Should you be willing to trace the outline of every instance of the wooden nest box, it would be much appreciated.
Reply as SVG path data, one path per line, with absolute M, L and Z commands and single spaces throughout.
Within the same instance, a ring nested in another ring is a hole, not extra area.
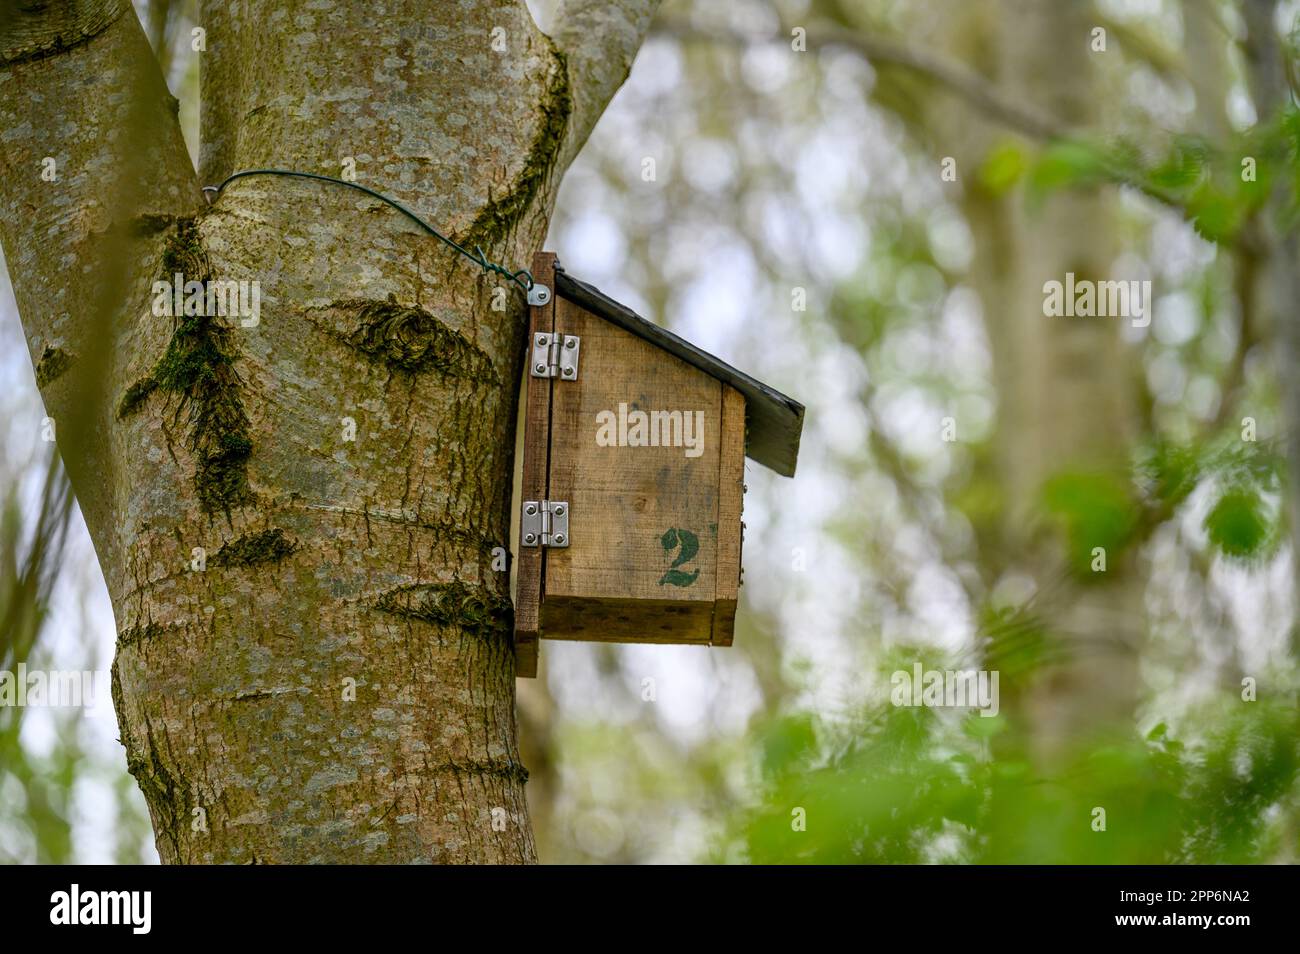
M 741 568 L 743 478 L 746 455 L 784 476 L 794 475 L 804 412 L 803 406 L 645 319 L 561 270 L 552 253 L 539 253 L 534 264 L 527 371 L 521 393 L 520 454 L 513 525 L 517 675 L 536 676 L 539 638 L 728 646 L 732 641 Z

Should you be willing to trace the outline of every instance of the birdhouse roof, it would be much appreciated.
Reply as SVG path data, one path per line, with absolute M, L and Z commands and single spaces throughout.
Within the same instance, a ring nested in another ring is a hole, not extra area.
M 607 321 L 653 344 L 742 393 L 745 398 L 746 434 L 746 456 L 784 476 L 794 476 L 804 416 L 803 405 L 639 315 L 624 305 L 610 298 L 592 286 L 567 274 L 556 264 L 554 293 Z

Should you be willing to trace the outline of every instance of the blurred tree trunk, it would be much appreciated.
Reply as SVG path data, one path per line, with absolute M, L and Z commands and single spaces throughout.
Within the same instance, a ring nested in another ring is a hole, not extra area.
M 1282 219 L 1287 201 L 1285 175 L 1280 175 L 1257 234 L 1261 248 L 1264 322 L 1273 334 L 1273 354 L 1282 396 L 1282 430 L 1289 471 L 1288 496 L 1295 604 L 1300 613 L 1300 379 L 1295 372 L 1300 366 L 1300 322 L 1294 313 L 1300 298 L 1300 236 L 1293 227 L 1279 233 L 1278 219 Z M 1294 102 L 1288 50 L 1284 49 L 1277 31 L 1278 3 L 1273 0 L 1244 0 L 1242 7 L 1247 33 L 1245 48 L 1246 77 L 1260 122 L 1268 122 Z M 1293 621 L 1291 638 L 1294 651 L 1300 654 L 1300 621 Z
M 1092 545 L 1107 541 L 1079 541 L 1087 550 L 1062 560 L 1060 535 L 1050 540 L 1034 533 L 1048 479 L 1073 468 L 1087 468 L 1094 479 L 1127 485 L 1130 444 L 1137 422 L 1137 390 L 1122 338 L 1124 318 L 1052 318 L 1044 315 L 1044 283 L 1073 273 L 1077 280 L 1101 281 L 1129 277 L 1110 274 L 1118 250 L 1111 190 L 1049 195 L 1040 212 L 1028 211 L 1021 189 L 1000 198 L 974 198 L 992 214 L 975 217 L 975 266 L 992 347 L 999 405 L 995 463 L 1004 494 L 1004 538 L 1015 569 L 1035 576 L 1050 611 L 1052 635 L 1063 641 L 1067 657 L 1030 691 L 1027 708 L 1039 746 L 1049 751 L 1108 722 L 1131 718 L 1137 699 L 1137 653 L 1145 628 L 1142 604 L 1144 581 L 1133 554 L 1107 553 L 1105 573 L 1082 581 L 1062 568 L 1061 586 L 1041 569 L 1091 563 Z M 1089 51 L 1089 32 L 1094 23 L 1085 4 L 1041 4 L 1020 0 L 1002 14 L 1017 30 L 999 30 L 1000 86 L 1032 97 L 1038 107 L 1071 128 L 1095 126 L 1104 100 L 1099 54 Z
M 1024 713 L 1039 752 L 1053 753 L 1066 741 L 1133 714 L 1137 689 L 1136 652 L 1143 634 L 1143 576 L 1133 554 L 1106 553 L 1106 571 L 1084 579 L 1068 567 L 1081 561 L 1043 521 L 1043 489 L 1050 477 L 1081 468 L 1094 479 L 1126 481 L 1130 442 L 1138 421 L 1138 389 L 1122 338 L 1124 319 L 1047 317 L 1044 312 L 1044 282 L 1121 278 L 1110 273 L 1119 244 L 1114 235 L 1113 194 L 1109 190 L 1050 194 L 1039 207 L 1029 207 L 1023 188 L 995 191 L 981 182 L 980 170 L 991 149 L 1011 138 L 1007 128 L 971 106 L 969 97 L 955 98 L 894 69 L 886 69 L 879 82 L 883 102 L 904 104 L 904 116 L 937 156 L 956 158 L 963 211 L 972 232 L 974 254 L 967 281 L 978 293 L 991 346 L 998 403 L 997 426 L 985 478 L 999 487 L 1001 519 L 981 536 L 993 580 L 1011 572 L 1033 580 L 1037 592 L 1034 607 L 1061 648 L 1034 683 L 1002 646 L 990 646 L 989 666 L 1008 665 L 1000 684 L 1004 707 Z M 943 8 L 930 34 L 909 37 L 909 43 L 974 70 L 1004 100 L 1063 129 L 1093 126 L 1102 112 L 1101 64 L 1089 48 L 1090 6 L 1082 3 L 1043 4 L 1024 0 L 980 0 Z
M 516 862 L 536 859 L 517 748 L 507 575 L 493 567 L 493 548 L 507 546 L 513 424 L 524 315 L 519 289 L 470 266 L 383 204 L 337 185 L 280 178 L 240 179 L 209 208 L 199 189 L 242 169 L 272 167 L 341 176 L 349 172 L 509 268 L 527 267 L 543 240 L 560 178 L 629 68 L 655 3 L 567 3 L 550 38 L 538 31 L 522 1 L 472 0 L 453 5 L 398 0 L 381 20 L 367 3 L 203 3 L 201 176 L 196 178 L 176 125 L 175 108 L 130 5 L 121 0 L 21 6 L 5 0 L 0 28 L 1 234 L 41 390 L 104 570 L 119 629 L 113 691 L 128 762 L 147 799 L 164 862 Z M 255 280 L 262 291 L 258 322 L 206 315 L 155 316 L 153 282 Z

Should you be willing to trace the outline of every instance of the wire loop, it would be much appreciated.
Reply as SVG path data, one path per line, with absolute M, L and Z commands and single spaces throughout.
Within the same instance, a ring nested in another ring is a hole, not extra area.
M 310 179 L 339 184 L 360 191 L 393 207 L 413 221 L 428 233 L 489 273 L 498 274 L 520 286 L 526 294 L 535 284 L 530 271 L 523 269 L 512 272 L 502 265 L 489 260 L 480 246 L 476 245 L 473 253 L 435 229 L 413 212 L 398 202 L 372 189 L 354 182 L 313 173 L 274 169 L 253 169 L 237 172 L 229 176 L 217 186 L 205 186 L 202 191 L 209 196 L 209 202 L 213 202 L 229 183 L 241 178 L 257 175 L 274 175 Z

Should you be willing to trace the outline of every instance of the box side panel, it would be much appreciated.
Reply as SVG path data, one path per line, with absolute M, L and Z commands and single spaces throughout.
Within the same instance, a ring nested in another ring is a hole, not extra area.
M 529 375 L 526 359 L 521 388 L 520 413 L 522 432 L 521 477 L 512 512 L 512 539 L 515 544 L 515 632 L 516 672 L 518 676 L 534 677 L 537 671 L 540 612 L 546 552 L 544 548 L 521 546 L 519 534 L 520 511 L 523 501 L 547 499 L 547 486 L 552 388 L 552 379 Z M 547 305 L 528 307 L 530 342 L 536 334 L 553 332 L 556 297 L 552 295 Z M 542 251 L 535 256 L 532 272 L 535 281 L 553 289 L 555 254 Z M 526 345 L 526 357 L 532 345 Z
M 745 398 L 740 392 L 725 384 L 722 388 L 722 421 L 720 434 L 718 546 L 717 578 L 712 639 L 713 645 L 728 646 L 732 644 L 741 572 L 742 523 L 745 453 Z

